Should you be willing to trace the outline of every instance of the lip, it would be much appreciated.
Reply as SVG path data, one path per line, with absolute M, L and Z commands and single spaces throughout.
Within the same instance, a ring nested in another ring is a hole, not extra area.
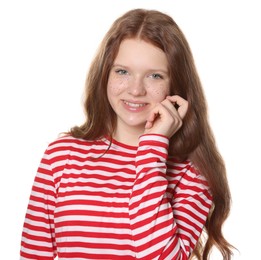
M 124 108 L 128 110 L 128 111 L 135 112 L 140 112 L 146 109 L 148 104 L 149 103 L 141 101 L 127 100 L 122 100 L 122 101 Z

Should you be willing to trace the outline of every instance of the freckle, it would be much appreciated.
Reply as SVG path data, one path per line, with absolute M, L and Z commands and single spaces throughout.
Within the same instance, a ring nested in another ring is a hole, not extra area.
M 110 88 L 112 94 L 113 93 L 115 95 L 119 94 L 121 91 L 122 87 L 122 83 L 118 82 L 120 83 L 114 84 L 116 83 L 111 83 L 107 86 Z

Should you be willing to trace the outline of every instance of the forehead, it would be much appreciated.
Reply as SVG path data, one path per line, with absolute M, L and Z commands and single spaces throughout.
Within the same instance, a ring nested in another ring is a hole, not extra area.
M 166 55 L 161 49 L 150 43 L 140 39 L 126 39 L 122 41 L 119 47 L 118 53 L 115 59 L 115 63 L 120 63 L 124 65 L 125 63 L 129 63 L 134 65 L 141 64 L 147 64 L 156 65 L 161 67 L 165 69 L 168 67 L 168 64 Z

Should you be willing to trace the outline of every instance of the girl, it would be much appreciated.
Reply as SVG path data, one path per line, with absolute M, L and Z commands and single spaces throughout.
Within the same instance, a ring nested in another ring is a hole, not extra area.
M 54 259 L 57 255 L 60 260 L 71 259 L 77 260 L 90 259 L 145 259 L 188 259 L 194 256 L 199 259 L 207 259 L 213 245 L 217 246 L 224 259 L 231 259 L 231 247 L 222 234 L 222 226 L 229 213 L 231 200 L 224 163 L 217 149 L 207 118 L 206 101 L 189 46 L 183 34 L 171 17 L 158 11 L 135 9 L 124 14 L 116 20 L 104 38 L 90 68 L 87 78 L 85 103 L 86 121 L 80 126 L 76 126 L 48 146 L 39 167 L 32 190 L 22 234 L 21 259 Z M 203 241 L 202 230 L 207 235 Z

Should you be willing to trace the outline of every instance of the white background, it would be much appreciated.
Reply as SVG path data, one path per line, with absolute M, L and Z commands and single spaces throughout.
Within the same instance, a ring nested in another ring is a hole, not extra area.
M 47 1 L 27 0 L 19 1 L 0 1 L 0 114 L 1 118 L 0 137 L 0 160 L 1 166 L 0 185 L 0 259 L 5 260 L 14 260 L 19 258 L 20 240 L 25 213 L 34 177 L 40 160 L 47 145 L 57 137 L 60 132 L 65 131 L 76 124 L 82 123 L 83 118 L 82 101 L 83 87 L 88 66 L 104 34 L 116 18 L 131 8 L 142 7 L 164 11 L 174 18 L 185 34 L 191 46 L 209 105 L 209 118 L 220 150 L 226 162 L 233 201 L 231 213 L 224 227 L 224 233 L 228 240 L 238 248 L 240 252 L 235 252 L 234 259 L 261 259 L 259 251 L 260 247 L 260 188 L 261 175 L 260 158 L 260 127 L 261 49 L 260 31 L 261 19 L 258 1 L 222 0 L 211 1 L 205 0 L 156 0 L 114 0 L 76 1 L 57 0 Z M 222 259 L 215 251 L 211 259 Z

